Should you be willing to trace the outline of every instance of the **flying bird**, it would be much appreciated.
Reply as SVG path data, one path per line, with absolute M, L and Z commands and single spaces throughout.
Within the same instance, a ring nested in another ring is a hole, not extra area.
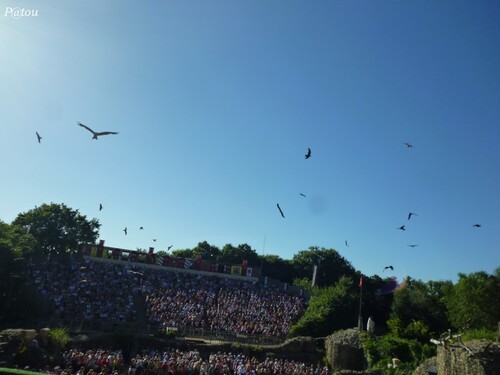
M 85 125 L 79 122 L 78 121 L 78 125 L 86 129 L 92 133 L 93 135 L 92 139 L 93 139 L 97 140 L 99 136 L 114 134 L 118 134 L 118 132 L 109 132 L 111 131 L 97 132 L 93 131 L 92 129 Z
M 406 147 L 409 148 L 413 148 L 413 145 L 407 142 L 405 142 Z
M 143 273 L 136 271 L 129 270 L 126 272 L 131 273 L 135 275 L 142 276 L 143 276 Z
M 125 234 L 126 236 L 127 234 L 127 228 L 126 226 L 123 230 Z
M 302 193 L 300 193 L 301 196 L 306 197 L 306 195 Z
M 38 138 L 38 143 L 42 143 L 41 142 L 42 137 L 40 136 L 38 132 L 36 132 L 37 140 Z
M 475 227 L 480 228 L 481 226 L 481 224 L 474 224 L 473 227 Z
M 407 230 L 405 228 L 405 225 L 400 226 L 402 227 L 396 228 L 403 231 Z
M 384 271 L 387 269 L 394 270 L 393 266 L 392 265 L 384 267 Z
M 349 247 L 347 240 L 345 242 L 346 247 Z
M 167 251 L 169 251 L 173 246 L 174 245 L 170 245 L 169 247 L 168 245 Z
M 156 240 L 158 239 L 153 239 L 154 242 L 158 241 Z
M 414 216 L 419 216 L 415 213 L 411 212 L 410 211 L 408 215 L 408 219 L 409 221 L 411 217 Z
M 407 245 L 408 247 L 412 247 L 413 248 L 418 246 L 420 245 L 414 244 L 410 244 L 412 245 Z
M 139 229 L 140 230 L 141 230 L 145 229 L 141 226 Z
M 282 217 L 285 218 L 284 214 L 279 204 L 277 202 L 277 207 Z
M 311 150 L 309 147 L 308 150 L 305 156 L 305 159 L 307 159 L 311 157 Z
M 102 204 L 100 204 L 99 206 L 99 210 L 100 212 L 103 208 Z

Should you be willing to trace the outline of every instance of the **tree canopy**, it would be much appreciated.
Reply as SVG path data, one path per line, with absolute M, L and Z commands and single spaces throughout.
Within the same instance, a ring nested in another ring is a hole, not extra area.
M 72 253 L 77 251 L 80 244 L 85 243 L 95 243 L 98 237 L 100 225 L 97 219 L 89 220 L 77 210 L 72 209 L 64 204 L 52 204 L 45 204 L 18 215 L 12 224 L 21 226 L 26 228 L 36 241 L 36 252 L 40 254 L 55 254 Z

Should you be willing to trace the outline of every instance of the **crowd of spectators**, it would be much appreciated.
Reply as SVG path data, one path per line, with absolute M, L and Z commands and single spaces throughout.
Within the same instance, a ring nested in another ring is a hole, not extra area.
M 239 280 L 214 277 L 207 277 L 193 276 L 189 274 L 172 274 L 167 278 L 163 275 L 154 275 L 145 281 L 144 292 L 150 321 L 166 327 L 191 327 L 202 328 L 212 331 L 227 331 L 244 334 L 255 334 L 279 337 L 286 336 L 289 332 L 291 327 L 300 317 L 304 312 L 304 301 L 302 297 L 295 297 L 271 287 L 265 287 L 255 283 Z
M 87 258 L 82 260 L 72 259 L 70 263 L 53 260 L 43 264 L 32 265 L 31 269 L 32 277 L 40 294 L 53 301 L 56 312 L 61 318 L 96 319 L 104 321 L 132 321 L 136 315 L 134 303 L 134 295 L 144 301 L 148 322 L 162 328 L 187 328 L 192 327 L 212 331 L 222 331 L 243 334 L 256 334 L 282 338 L 288 334 L 292 325 L 296 323 L 305 310 L 304 298 L 289 295 L 284 291 L 252 281 L 203 275 L 198 273 L 186 273 L 140 268 L 132 263 L 126 262 L 115 263 L 98 261 Z
M 127 274 L 125 268 L 121 265 L 96 262 L 89 260 L 79 261 L 74 258 L 71 262 L 59 261 L 53 261 L 42 263 L 32 264 L 30 268 L 31 276 L 40 294 L 52 302 L 57 316 L 64 318 L 78 318 L 87 320 L 96 319 L 107 321 L 117 321 L 121 322 L 133 320 L 135 313 L 132 293 L 133 285 L 127 281 Z
M 57 375 L 106 375 L 110 374 L 117 375 L 328 375 L 328 368 L 308 363 L 284 359 L 270 358 L 261 361 L 254 357 L 246 356 L 242 353 L 226 353 L 220 352 L 207 354 L 204 358 L 197 350 L 183 351 L 176 349 L 169 349 L 161 351 L 153 350 L 145 351 L 133 357 L 129 361 L 125 361 L 121 351 L 107 350 L 96 350 L 80 351 L 76 349 L 72 349 L 63 353 L 61 365 L 52 369 L 46 368 L 40 371 Z

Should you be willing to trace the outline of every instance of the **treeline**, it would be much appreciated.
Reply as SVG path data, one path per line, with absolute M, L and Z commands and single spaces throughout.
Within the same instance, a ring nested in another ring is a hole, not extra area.
M 392 279 L 363 275 L 335 250 L 315 247 L 300 251 L 287 261 L 276 255 L 260 255 L 246 243 L 235 246 L 228 244 L 220 249 L 204 241 L 191 249 L 174 250 L 171 255 L 194 259 L 198 253 L 203 259 L 238 264 L 245 258 L 252 266 L 261 267 L 265 276 L 299 286 L 308 291 L 311 296 L 306 313 L 292 330 L 291 336 L 303 335 L 321 337 L 331 334 L 335 330 L 358 326 L 360 296 L 359 279 L 363 276 L 363 291 L 361 311 L 364 325 L 369 315 L 375 320 L 378 333 L 424 343 L 450 329 L 455 331 L 480 332 L 484 336 L 493 335 L 500 320 L 500 267 L 492 274 L 480 272 L 469 274 L 459 274 L 458 282 L 454 284 L 450 281 L 422 281 L 409 278 L 396 289 Z M 4 301 L 0 305 L 0 322 L 19 318 L 23 315 L 35 313 L 31 305 L 34 298 L 25 272 L 27 259 L 39 256 L 46 258 L 48 254 L 73 254 L 82 243 L 94 243 L 98 240 L 100 224 L 96 219 L 89 220 L 78 211 L 61 204 L 50 203 L 19 214 L 11 224 L 0 222 L 0 298 Z M 315 286 L 310 285 L 314 265 L 318 266 Z

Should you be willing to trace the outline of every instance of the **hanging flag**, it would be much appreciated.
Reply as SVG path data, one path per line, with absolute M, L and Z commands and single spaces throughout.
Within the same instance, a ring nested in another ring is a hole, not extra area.
M 360 278 L 359 285 L 360 289 L 362 287 L 363 279 L 362 275 Z
M 317 265 L 314 265 L 314 267 L 312 279 L 312 286 L 314 286 L 316 281 L 317 269 Z

